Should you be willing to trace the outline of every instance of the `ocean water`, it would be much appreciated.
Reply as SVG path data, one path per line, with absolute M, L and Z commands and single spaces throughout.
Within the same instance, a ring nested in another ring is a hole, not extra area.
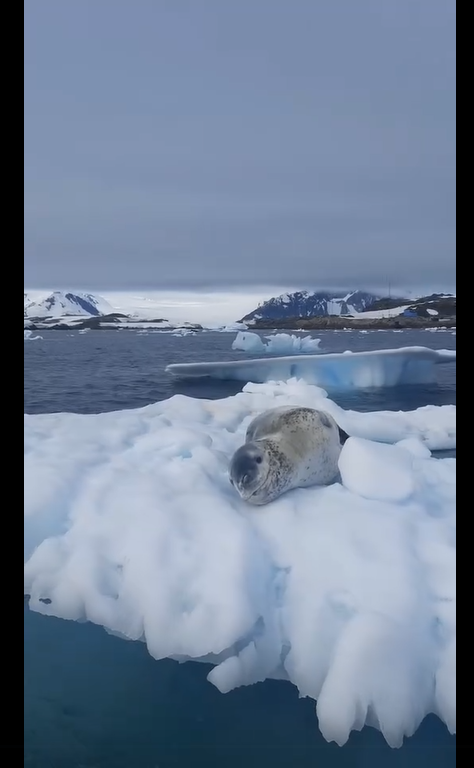
M 296 689 L 288 683 L 269 681 L 222 695 L 205 679 L 210 668 L 202 664 L 152 660 L 144 645 L 114 638 L 98 627 L 50 618 L 29 611 L 25 602 L 24 649 L 24 714 L 25 766 L 36 768 L 189 768 L 196 766 L 237 768 L 270 765 L 276 768 L 422 768 L 450 768 L 456 764 L 455 740 L 435 716 L 427 718 L 418 731 L 400 750 L 389 749 L 378 732 L 368 728 L 353 734 L 345 748 L 326 743 L 318 731 L 313 701 L 299 698 Z M 91 413 L 143 406 L 179 393 L 194 397 L 217 398 L 235 394 L 243 387 L 237 382 L 177 381 L 163 373 L 167 363 L 242 358 L 242 353 L 231 351 L 232 334 L 207 333 L 178 338 L 169 334 L 105 331 L 84 333 L 44 331 L 42 340 L 24 343 L 24 411 L 30 413 L 69 411 Z M 433 385 L 368 391 L 332 396 L 344 407 L 359 410 L 408 410 L 427 404 L 454 404 L 456 397 L 456 365 L 437 366 L 438 381 Z M 323 351 L 363 350 L 418 345 L 436 348 L 456 348 L 456 337 L 450 332 L 323 332 L 311 334 L 321 338 Z

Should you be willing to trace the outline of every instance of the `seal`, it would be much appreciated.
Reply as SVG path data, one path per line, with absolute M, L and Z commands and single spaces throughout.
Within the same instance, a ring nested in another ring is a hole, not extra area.
M 231 459 L 229 471 L 230 481 L 245 502 L 254 505 L 265 505 L 292 489 L 318 485 L 327 485 L 335 481 L 339 474 L 338 461 L 342 446 L 349 437 L 338 425 L 332 416 L 324 411 L 300 406 L 281 406 L 263 412 L 253 419 L 247 429 L 244 445 L 238 448 Z

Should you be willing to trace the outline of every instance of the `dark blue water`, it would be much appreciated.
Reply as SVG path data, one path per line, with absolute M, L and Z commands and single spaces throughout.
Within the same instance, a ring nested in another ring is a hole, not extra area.
M 273 766 L 279 768 L 452 768 L 455 764 L 455 740 L 435 716 L 427 718 L 415 735 L 399 751 L 388 748 L 378 732 L 368 728 L 353 734 L 344 749 L 325 742 L 318 730 L 313 701 L 298 698 L 296 689 L 288 683 L 270 681 L 221 695 L 206 679 L 208 665 L 189 663 L 182 665 L 166 660 L 157 663 L 149 656 L 144 645 L 113 638 L 99 627 L 53 619 L 29 611 L 25 604 L 24 658 L 25 674 L 25 767 L 41 768 L 233 768 Z M 238 383 L 209 381 L 177 382 L 163 373 L 167 363 L 204 360 L 239 359 L 243 353 L 231 353 L 231 334 L 206 333 L 180 338 L 162 334 L 145 335 L 127 331 L 93 331 L 89 333 L 43 332 L 44 340 L 24 343 L 25 384 L 24 409 L 29 413 L 68 411 L 88 413 L 138 407 L 181 393 L 196 397 L 216 398 L 233 394 L 242 388 Z M 437 366 L 438 382 L 434 385 L 369 391 L 333 396 L 342 406 L 360 410 L 407 410 L 428 404 L 454 404 L 456 395 L 456 365 Z M 456 337 L 449 332 L 355 333 L 319 332 L 325 352 L 419 345 L 435 348 L 455 348 Z

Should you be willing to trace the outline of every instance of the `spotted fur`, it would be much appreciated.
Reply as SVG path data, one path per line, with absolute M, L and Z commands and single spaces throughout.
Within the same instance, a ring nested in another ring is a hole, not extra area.
M 231 460 L 230 479 L 244 500 L 255 505 L 266 504 L 293 488 L 330 484 L 338 477 L 338 461 L 341 449 L 348 436 L 337 424 L 331 415 L 323 411 L 300 406 L 282 406 L 260 413 L 248 426 L 244 445 L 238 449 Z

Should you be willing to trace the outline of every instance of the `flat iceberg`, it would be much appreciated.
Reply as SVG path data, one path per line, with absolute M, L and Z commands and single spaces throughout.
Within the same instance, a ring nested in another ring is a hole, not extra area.
M 313 353 L 320 348 L 321 339 L 314 339 L 311 337 L 299 337 L 295 335 L 283 333 L 278 333 L 265 336 L 268 341 L 265 344 L 259 334 L 251 332 L 239 332 L 234 340 L 232 344 L 232 349 L 245 351 L 250 354 L 292 355 Z
M 308 383 L 332 389 L 345 389 L 395 386 L 401 384 L 428 383 L 435 381 L 435 365 L 441 363 L 456 362 L 456 350 L 436 350 L 419 346 L 412 346 L 395 349 L 385 349 L 360 352 L 351 352 L 310 355 L 301 355 L 233 361 L 169 364 L 166 368 L 167 373 L 183 377 L 208 377 L 221 380 L 233 380 L 257 383 L 263 383 L 271 381 L 284 381 L 294 378 L 302 379 Z
M 213 402 L 179 395 L 140 409 L 90 415 L 63 413 L 24 416 L 25 471 L 25 551 L 24 590 L 32 610 L 70 620 L 94 622 L 113 634 L 145 643 L 152 658 L 209 661 L 213 666 L 207 678 L 223 693 L 270 678 L 290 680 L 302 696 L 313 698 L 320 730 L 326 739 L 344 745 L 351 731 L 370 724 L 380 730 L 390 746 L 400 746 L 404 736 L 412 735 L 428 712 L 435 712 L 453 734 L 456 728 L 456 459 L 435 459 L 430 451 L 456 446 L 456 406 L 427 406 L 411 412 L 358 413 L 341 409 L 320 389 L 295 379 L 285 383 L 249 384 L 235 396 Z M 329 487 L 292 490 L 258 512 L 241 501 L 228 481 L 228 464 L 251 419 L 266 408 L 291 404 L 307 405 L 327 409 L 350 435 L 339 458 L 341 480 Z

